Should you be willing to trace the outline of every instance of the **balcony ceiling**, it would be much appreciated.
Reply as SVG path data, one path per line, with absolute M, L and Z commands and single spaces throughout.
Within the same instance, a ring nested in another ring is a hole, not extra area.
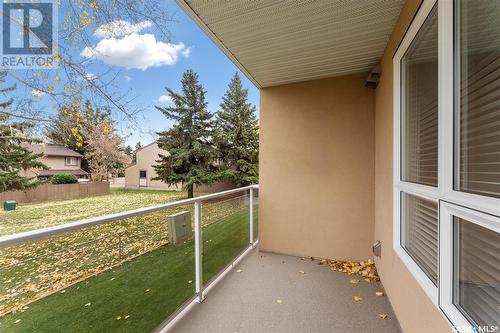
M 267 87 L 289 83 L 369 71 L 378 63 L 403 5 L 405 0 L 316 0 L 288 1 L 266 0 L 255 1 L 233 0 L 176 0 L 179 4 L 245 74 L 259 87 Z

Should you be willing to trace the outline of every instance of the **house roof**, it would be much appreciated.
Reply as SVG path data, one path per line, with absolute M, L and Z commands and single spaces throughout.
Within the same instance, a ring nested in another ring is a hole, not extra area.
M 36 172 L 38 176 L 45 176 L 45 177 L 49 176 L 53 176 L 57 174 L 71 174 L 77 176 L 87 176 L 88 174 L 87 172 L 81 169 L 70 170 L 66 169 L 50 169 L 48 170 L 41 170 Z
M 63 146 L 55 145 L 40 144 L 38 145 L 31 145 L 30 148 L 33 152 L 38 153 L 42 153 L 46 156 L 52 156 L 83 157 L 81 154 Z
M 405 0 L 327 0 L 305 1 L 282 1 L 266 0 L 262 1 L 192 0 L 177 0 L 178 3 L 237 66 L 259 87 L 265 87 L 322 78 L 372 71 L 379 61 Z

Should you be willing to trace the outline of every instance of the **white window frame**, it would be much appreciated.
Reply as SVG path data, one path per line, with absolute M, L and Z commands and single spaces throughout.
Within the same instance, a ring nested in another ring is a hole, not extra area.
M 393 170 L 393 182 L 394 186 L 393 201 L 393 248 L 428 296 L 437 307 L 438 303 L 438 288 L 419 266 L 410 256 L 402 246 L 401 231 L 401 192 L 416 196 L 439 204 L 439 187 L 425 185 L 402 181 L 401 176 L 401 92 L 401 61 L 406 52 L 430 13 L 437 1 L 438 0 L 428 0 L 423 2 L 420 8 L 401 43 L 393 59 L 393 80 L 394 84 L 393 95 L 393 130 L 393 145 L 394 149 Z M 438 177 L 440 167 L 438 159 Z
M 454 28 L 454 0 L 424 0 L 393 58 L 393 145 L 394 149 L 393 156 L 393 248 L 428 296 L 454 327 L 469 327 L 473 325 L 467 320 L 453 303 L 453 232 L 452 227 L 453 215 L 500 233 L 500 199 L 454 190 L 454 179 L 455 167 L 454 162 L 455 146 L 454 129 L 455 125 L 454 94 L 454 81 L 459 79 L 455 70 Z M 438 160 L 438 186 L 434 187 L 401 181 L 401 81 L 400 63 L 405 53 L 436 3 L 438 7 Z M 439 203 L 439 215 L 438 248 L 439 252 L 438 265 L 438 284 L 437 288 L 401 245 L 401 192 Z
M 448 264 L 440 265 L 439 300 L 440 298 L 439 306 L 453 325 L 464 330 L 472 325 L 457 307 L 453 304 L 454 286 L 453 282 L 454 264 L 454 247 L 453 218 L 456 217 L 466 220 L 470 223 L 476 224 L 487 229 L 500 233 L 500 218 L 495 216 L 477 211 L 447 202 L 441 200 L 440 209 L 440 232 L 442 236 L 439 241 L 440 255 L 440 261 Z
M 78 164 L 78 162 L 77 157 L 72 156 L 68 156 L 66 157 L 65 158 L 65 165 L 68 166 L 77 166 Z M 74 161 L 74 163 L 71 162 Z

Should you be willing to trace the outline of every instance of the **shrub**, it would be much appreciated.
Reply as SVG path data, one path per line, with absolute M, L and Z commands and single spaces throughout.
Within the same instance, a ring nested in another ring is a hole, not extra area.
M 51 179 L 51 183 L 54 184 L 68 184 L 77 183 L 78 181 L 77 177 L 75 175 L 67 174 L 55 174 Z

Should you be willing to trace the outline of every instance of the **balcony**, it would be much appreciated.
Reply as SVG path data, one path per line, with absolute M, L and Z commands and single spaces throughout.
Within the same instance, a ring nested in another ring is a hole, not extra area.
M 399 326 L 386 298 L 374 294 L 382 289 L 380 282 L 366 282 L 361 279 L 356 285 L 350 282 L 353 276 L 333 271 L 316 260 L 261 252 L 257 248 L 258 185 L 242 188 L 81 221 L 0 237 L 0 330 L 8 332 L 64 332 L 70 327 L 73 332 L 89 332 L 212 331 L 268 331 L 279 332 L 302 331 L 332 331 L 341 330 L 399 332 Z M 181 212 L 190 212 L 193 237 L 174 245 L 168 240 L 167 216 Z M 355 302 L 354 295 L 363 298 Z M 383 320 L 378 314 L 388 315 Z

